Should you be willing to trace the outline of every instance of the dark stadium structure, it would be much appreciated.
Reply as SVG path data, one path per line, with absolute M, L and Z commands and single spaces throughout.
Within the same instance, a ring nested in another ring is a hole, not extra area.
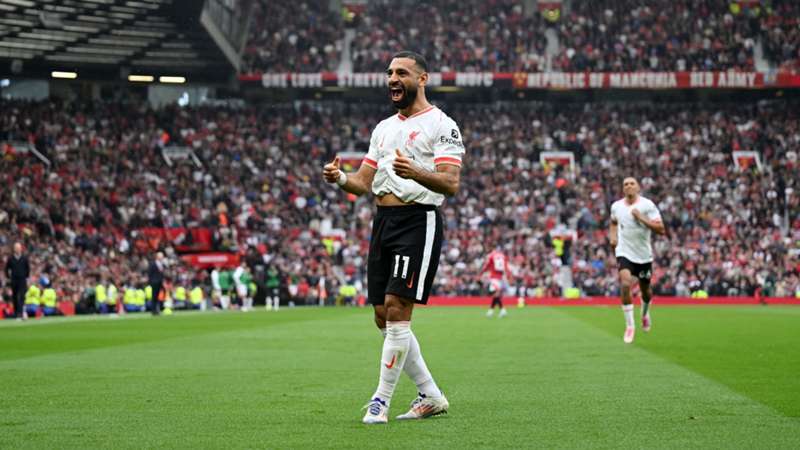
M 238 57 L 231 41 L 218 45 L 228 39 L 237 39 L 241 47 L 245 23 L 234 23 L 247 15 L 247 10 L 220 12 L 225 7 L 219 2 L 152 0 L 3 0 L 0 4 L 0 60 L 4 61 L 0 72 L 19 77 L 49 77 L 52 70 L 79 72 L 81 79 L 100 80 L 126 79 L 129 74 L 143 74 L 191 77 L 194 82 L 227 82 L 238 65 Z M 214 16 L 226 21 L 228 34 L 224 36 L 214 21 L 207 19 L 213 10 Z M 224 46 L 231 47 L 230 58 L 226 57 Z

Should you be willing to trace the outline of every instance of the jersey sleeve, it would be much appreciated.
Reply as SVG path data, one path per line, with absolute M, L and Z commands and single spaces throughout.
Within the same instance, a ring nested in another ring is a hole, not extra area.
M 661 216 L 659 211 L 657 207 L 654 202 L 650 202 L 650 208 L 648 208 L 647 214 L 647 218 L 650 220 L 661 221 Z
M 455 121 L 447 117 L 441 123 L 434 138 L 433 148 L 434 158 L 434 165 L 445 164 L 450 164 L 460 167 L 462 163 L 462 158 L 465 151 L 465 147 L 463 143 L 461 133 Z
M 615 203 L 611 205 L 610 212 L 610 219 L 612 223 L 618 223 L 619 221 L 616 211 L 616 203 Z
M 484 261 L 484 262 L 480 271 L 481 275 L 485 273 L 489 268 L 492 263 L 492 256 L 494 255 L 489 255 Z
M 365 164 L 372 168 L 377 170 L 378 166 L 377 165 L 378 160 L 379 138 L 380 132 L 379 134 L 380 125 L 376 126 L 372 133 L 370 140 L 370 144 L 369 149 L 362 162 L 362 164 Z

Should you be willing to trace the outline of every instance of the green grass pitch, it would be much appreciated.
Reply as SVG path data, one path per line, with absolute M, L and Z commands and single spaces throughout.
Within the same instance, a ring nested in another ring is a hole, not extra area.
M 418 308 L 412 323 L 432 372 L 452 403 L 449 414 L 426 420 L 373 426 L 361 425 L 362 409 L 377 384 L 381 339 L 371 320 L 371 309 L 285 309 L 279 312 L 176 314 L 170 317 L 76 318 L 0 323 L 0 368 L 3 390 L 0 419 L 0 448 L 493 448 L 800 448 L 800 308 L 796 307 L 653 307 L 654 330 L 648 335 L 639 330 L 633 346 L 622 343 L 623 319 L 619 307 L 513 308 L 507 318 L 486 318 L 480 308 Z M 404 375 L 392 402 L 391 417 L 406 411 L 416 389 Z

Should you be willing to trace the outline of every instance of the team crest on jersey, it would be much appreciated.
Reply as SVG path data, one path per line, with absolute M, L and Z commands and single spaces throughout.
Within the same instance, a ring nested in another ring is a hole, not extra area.
M 451 136 L 453 139 L 457 139 L 459 138 L 459 134 L 457 129 L 451 129 Z
M 406 148 L 413 147 L 415 139 L 422 132 L 418 131 L 412 131 L 411 133 L 410 131 L 406 144 Z

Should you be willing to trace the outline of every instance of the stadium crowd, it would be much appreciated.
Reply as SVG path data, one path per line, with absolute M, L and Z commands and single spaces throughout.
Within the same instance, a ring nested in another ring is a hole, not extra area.
M 426 55 L 430 65 L 437 71 L 481 72 L 547 71 L 547 28 L 553 28 L 556 43 L 549 71 L 696 71 L 755 70 L 755 47 L 761 45 L 765 59 L 773 68 L 800 71 L 800 4 L 791 0 L 750 1 L 712 0 L 654 0 L 646 2 L 625 0 L 572 1 L 557 20 L 547 20 L 537 11 L 525 11 L 523 2 L 515 0 L 468 1 L 438 0 L 430 2 L 370 0 L 352 20 L 331 10 L 327 2 L 257 2 L 245 55 L 244 72 L 312 72 L 337 69 L 343 53 L 345 31 L 349 26 L 356 31 L 350 50 L 353 72 L 381 72 L 389 56 L 398 51 L 412 48 Z
M 431 66 L 442 72 L 454 71 L 471 72 L 487 71 L 502 72 L 525 71 L 533 72 L 543 70 L 546 42 L 544 32 L 547 26 L 539 14 L 524 14 L 521 2 L 512 0 L 493 0 L 477 2 L 467 2 L 455 0 L 438 0 L 434 2 L 403 2 L 379 0 L 369 2 L 356 30 L 356 38 L 352 44 L 353 72 L 382 72 L 391 55 L 402 50 L 413 48 L 426 55 Z
M 663 71 L 750 70 L 754 70 L 753 51 L 759 32 L 758 18 L 752 8 L 733 14 L 728 0 L 681 1 L 659 0 L 644 2 L 629 0 L 603 0 L 588 2 L 574 2 L 569 16 L 558 25 L 562 51 L 555 65 L 565 71 L 639 71 L 644 70 Z
M 800 74 L 800 3 L 790 0 L 774 1 L 772 7 L 761 21 L 761 28 L 764 38 L 762 42 L 765 56 L 770 63 L 778 68 Z
M 208 286 L 208 273 L 185 264 L 174 251 L 175 242 L 148 243 L 140 231 L 144 228 L 204 227 L 213 230 L 213 250 L 239 252 L 255 272 L 278 269 L 286 296 L 297 297 L 301 285 L 303 302 L 317 303 L 319 296 L 337 297 L 342 286 L 363 288 L 372 208 L 370 198 L 353 199 L 321 181 L 319 168 L 339 151 L 366 151 L 372 126 L 391 112 L 386 106 L 329 102 L 242 108 L 169 106 L 156 111 L 141 104 L 108 103 L 4 102 L 0 138 L 4 142 L 32 142 L 52 161 L 51 168 L 6 144 L 3 148 L 3 189 L 0 193 L 0 245 L 4 261 L 14 240 L 23 240 L 30 254 L 34 281 L 46 276 L 63 298 L 78 302 L 86 289 L 110 280 L 117 286 L 143 286 L 147 259 L 158 248 L 166 252 L 170 278 L 175 284 Z M 645 194 L 658 202 L 670 230 L 669 238 L 656 238 L 655 291 L 667 295 L 687 295 L 701 289 L 713 295 L 793 295 L 800 287 L 800 207 L 796 150 L 800 142 L 799 107 L 793 100 L 744 105 L 563 104 L 511 103 L 450 105 L 447 109 L 460 125 L 468 150 L 461 192 L 443 207 L 448 231 L 435 292 L 444 295 L 481 293 L 479 270 L 483 257 L 498 243 L 510 254 L 518 291 L 527 295 L 560 295 L 557 279 L 560 266 L 570 265 L 576 285 L 587 295 L 614 295 L 617 288 L 615 263 L 606 241 L 609 204 L 620 196 L 622 176 L 632 174 L 640 178 Z M 173 144 L 192 148 L 202 165 L 165 165 L 160 149 Z M 763 169 L 734 170 L 731 151 L 760 149 Z M 575 173 L 557 164 L 539 164 L 541 151 L 568 150 L 575 154 Z M 555 253 L 553 239 L 561 230 L 575 230 L 575 237 L 562 255 Z
M 336 70 L 340 59 L 343 32 L 341 26 L 341 18 L 327 7 L 324 2 L 310 1 L 271 2 L 255 2 L 254 10 L 251 16 L 250 34 L 242 56 L 243 64 L 243 72 L 256 72 L 268 67 L 271 72 L 315 72 Z

